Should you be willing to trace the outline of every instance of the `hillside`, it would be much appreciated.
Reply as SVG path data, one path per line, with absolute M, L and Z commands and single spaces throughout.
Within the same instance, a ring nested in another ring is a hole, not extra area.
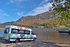
M 45 12 L 41 14 L 28 16 L 24 16 L 19 19 L 18 20 L 14 22 L 15 21 L 11 22 L 7 22 L 0 25 L 5 25 L 3 26 L 8 25 L 30 25 L 38 23 L 39 24 L 48 23 L 52 24 L 56 23 L 54 24 L 59 24 L 59 22 L 55 22 L 55 18 L 57 17 L 57 13 L 53 11 L 47 11 L 49 12 Z
M 26 16 L 21 18 L 14 23 L 18 24 L 27 25 L 38 23 L 40 24 L 47 23 L 51 23 L 51 24 L 55 23 L 55 19 L 54 21 L 55 17 L 57 17 L 57 13 L 55 12 L 54 14 L 54 11 L 49 11 L 44 13 L 36 15 L 32 16 L 34 15 L 30 16 Z

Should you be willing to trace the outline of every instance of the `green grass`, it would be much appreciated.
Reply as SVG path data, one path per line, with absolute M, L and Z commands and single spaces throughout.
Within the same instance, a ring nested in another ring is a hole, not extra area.
M 4 39 L 2 38 L 4 37 L 0 37 L 0 40 Z

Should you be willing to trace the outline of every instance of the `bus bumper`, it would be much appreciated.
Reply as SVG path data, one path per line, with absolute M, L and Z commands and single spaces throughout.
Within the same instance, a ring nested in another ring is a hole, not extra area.
M 9 41 L 15 41 L 15 39 L 10 39 L 12 38 L 8 39 L 4 39 L 2 40 Z

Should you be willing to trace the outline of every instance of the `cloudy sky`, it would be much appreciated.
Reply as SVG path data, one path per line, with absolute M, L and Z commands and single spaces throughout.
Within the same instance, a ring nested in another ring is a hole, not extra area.
M 49 6 L 50 8 L 52 6 L 50 2 L 52 0 L 0 0 L 0 23 L 2 23 L 10 21 L 15 21 L 22 17 L 23 16 L 35 15 L 45 12 L 49 10 Z

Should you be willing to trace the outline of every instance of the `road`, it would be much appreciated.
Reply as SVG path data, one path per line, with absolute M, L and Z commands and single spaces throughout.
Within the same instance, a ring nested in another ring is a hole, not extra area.
M 2 40 L 0 40 L 0 47 L 70 47 L 70 35 L 68 34 L 59 34 L 57 30 L 59 29 L 41 29 L 33 28 L 33 32 L 35 32 L 37 36 L 37 37 L 36 41 L 27 41 L 23 42 L 25 41 L 17 43 L 11 42 L 12 43 Z
M 60 47 L 62 46 L 55 45 L 55 44 L 51 42 L 47 42 L 35 41 L 26 41 L 17 43 L 4 41 L 5 40 L 0 40 L 0 47 Z

